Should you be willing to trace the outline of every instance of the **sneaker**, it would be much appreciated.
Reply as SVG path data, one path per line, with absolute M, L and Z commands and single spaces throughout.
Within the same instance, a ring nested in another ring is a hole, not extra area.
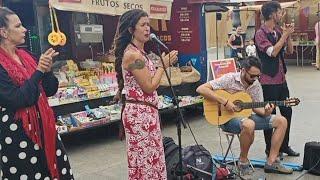
M 239 170 L 239 174 L 241 177 L 242 178 L 248 180 L 253 179 L 252 172 L 253 174 L 253 171 L 250 166 L 249 162 L 245 163 L 239 161 L 238 166 Z
M 280 162 L 275 162 L 271 165 L 269 165 L 266 163 L 264 168 L 264 172 L 267 173 L 285 174 L 291 174 L 293 173 L 293 169 L 284 167 Z

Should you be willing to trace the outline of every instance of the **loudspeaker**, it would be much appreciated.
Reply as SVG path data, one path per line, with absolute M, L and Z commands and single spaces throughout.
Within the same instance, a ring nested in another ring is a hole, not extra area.
M 304 153 L 303 168 L 306 170 L 310 170 L 310 173 L 313 174 L 320 176 L 320 142 L 319 142 L 311 141 L 313 142 L 308 142 L 305 144 Z
M 222 14 L 218 12 L 216 14 L 216 20 L 221 20 L 222 18 Z

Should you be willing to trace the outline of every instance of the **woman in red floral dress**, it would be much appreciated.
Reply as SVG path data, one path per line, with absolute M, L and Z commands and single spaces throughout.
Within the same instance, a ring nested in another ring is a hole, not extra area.
M 144 50 L 144 44 L 149 41 L 150 29 L 148 14 L 144 11 L 135 9 L 126 12 L 120 17 L 115 42 L 116 69 L 119 86 L 119 91 L 125 93 L 125 104 L 122 115 L 122 119 L 126 137 L 128 162 L 128 179 L 133 180 L 154 180 L 167 179 L 164 152 L 158 112 L 158 96 L 156 90 L 158 88 L 160 80 L 165 68 L 169 67 L 169 55 L 163 56 L 165 67 L 160 66 L 156 69 L 150 59 L 148 59 Z M 177 62 L 177 51 L 170 51 L 171 62 Z

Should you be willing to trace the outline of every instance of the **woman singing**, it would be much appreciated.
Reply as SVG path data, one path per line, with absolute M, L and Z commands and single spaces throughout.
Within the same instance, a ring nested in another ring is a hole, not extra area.
M 163 56 L 165 67 L 160 66 L 157 70 L 152 62 L 146 55 L 144 48 L 144 44 L 149 41 L 150 29 L 148 14 L 142 10 L 135 9 L 128 11 L 121 16 L 119 20 L 117 32 L 115 39 L 116 68 L 119 87 L 119 92 L 125 92 L 125 104 L 122 115 L 122 119 L 126 137 L 127 146 L 128 168 L 128 179 L 151 180 L 155 180 L 166 179 L 166 172 L 164 152 L 158 112 L 158 96 L 156 90 L 158 88 L 160 80 L 165 68 L 169 66 L 169 62 L 173 63 L 177 61 L 177 51 L 171 51 L 169 60 L 169 55 Z

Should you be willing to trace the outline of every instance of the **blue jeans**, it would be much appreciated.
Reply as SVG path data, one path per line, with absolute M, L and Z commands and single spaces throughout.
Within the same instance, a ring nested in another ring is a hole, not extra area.
M 231 58 L 238 58 L 238 53 L 237 55 L 238 51 L 237 49 L 231 49 Z
M 275 115 L 270 115 L 265 117 L 257 115 L 258 114 L 253 114 L 248 118 L 255 122 L 255 130 L 265 130 L 274 128 L 272 126 L 273 119 L 275 118 Z M 238 134 L 241 132 L 242 128 L 242 124 L 243 120 L 248 119 L 244 117 L 235 117 L 237 118 L 232 118 L 231 120 L 224 124 L 220 126 L 222 130 L 228 132 L 236 134 Z

